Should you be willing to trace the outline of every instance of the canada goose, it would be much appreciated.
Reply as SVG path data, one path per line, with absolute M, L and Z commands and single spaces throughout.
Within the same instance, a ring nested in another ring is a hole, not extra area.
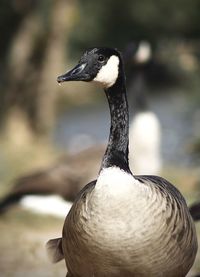
M 68 271 L 67 276 L 86 277 L 121 276 L 125 277 L 140 276 L 146 276 L 181 277 L 185 276 L 193 264 L 197 250 L 197 241 L 195 227 L 184 198 L 176 188 L 163 178 L 149 175 L 145 176 L 135 176 L 130 172 L 128 160 L 128 109 L 126 97 L 126 89 L 123 65 L 120 53 L 115 49 L 102 47 L 90 49 L 84 53 L 76 67 L 58 78 L 58 82 L 71 81 L 91 81 L 99 83 L 103 86 L 109 105 L 111 116 L 111 124 L 109 140 L 102 162 L 97 180 L 91 182 L 84 187 L 78 195 L 64 223 L 62 238 L 50 240 L 46 245 L 53 263 L 65 258 Z
M 10 207 L 19 202 L 22 207 L 38 213 L 43 213 L 55 215 L 61 217 L 65 217 L 66 203 L 62 200 L 73 201 L 77 194 L 82 188 L 84 184 L 95 178 L 97 175 L 100 164 L 100 160 L 105 150 L 105 146 L 101 145 L 97 145 L 85 149 L 77 153 L 65 155 L 64 157 L 48 167 L 23 176 L 16 179 L 14 186 L 11 190 L 0 202 L 0 213 L 7 211 Z M 129 158 L 130 168 L 133 167 L 136 174 L 158 174 L 161 166 L 160 151 L 160 126 L 159 121 L 154 113 L 149 109 L 145 92 L 145 85 L 144 68 L 151 58 L 151 47 L 149 43 L 144 40 L 139 43 L 129 44 L 128 49 L 124 53 L 127 67 L 131 65 L 131 70 L 134 76 L 130 77 L 131 81 L 128 86 L 131 105 L 133 102 L 134 115 L 130 125 L 129 144 Z M 145 139 L 148 135 L 148 140 Z
M 44 196 L 42 208 L 42 213 L 52 214 L 52 205 L 55 207 L 53 213 L 61 216 L 61 217 L 65 216 L 60 207 L 64 205 L 62 199 L 73 202 L 79 191 L 83 188 L 84 184 L 95 178 L 98 172 L 100 165 L 100 160 L 105 150 L 105 146 L 101 145 L 95 145 L 97 146 L 92 146 L 77 153 L 65 156 L 50 166 L 44 169 L 38 170 L 34 172 L 18 178 L 9 194 L 6 195 L 0 202 L 0 213 L 2 214 L 7 211 L 10 207 L 19 202 L 23 207 L 28 208 L 34 211 L 40 212 L 41 196 Z M 55 205 L 55 201 L 59 201 L 58 196 L 62 197 L 59 204 Z M 51 200 L 50 211 L 47 206 L 50 202 Z M 56 194 L 56 198 L 51 197 Z M 45 198 L 50 195 L 49 199 Z M 45 206 L 47 207 L 44 211 Z
M 159 120 L 156 114 L 149 108 L 148 97 L 146 94 L 147 89 L 146 80 L 146 74 L 147 76 L 146 68 L 152 57 L 152 51 L 150 43 L 146 41 L 142 41 L 137 44 L 135 43 L 128 44 L 128 48 L 125 52 L 126 65 L 129 66 L 129 72 L 128 92 L 129 104 L 131 111 L 133 107 L 134 116 L 130 122 L 129 139 L 129 163 L 131 170 L 133 167 L 135 174 L 151 174 L 155 175 L 159 174 L 162 166 L 160 149 L 161 145 L 161 128 Z

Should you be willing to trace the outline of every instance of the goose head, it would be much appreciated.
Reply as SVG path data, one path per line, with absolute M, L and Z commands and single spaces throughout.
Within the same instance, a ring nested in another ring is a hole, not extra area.
M 67 81 L 82 81 L 89 82 L 93 81 L 100 84 L 104 89 L 109 88 L 113 86 L 117 81 L 120 75 L 120 70 L 122 61 L 120 53 L 116 49 L 103 47 L 99 48 L 96 47 L 88 50 L 83 54 L 78 64 L 74 68 L 63 75 L 60 76 L 56 79 L 59 83 Z

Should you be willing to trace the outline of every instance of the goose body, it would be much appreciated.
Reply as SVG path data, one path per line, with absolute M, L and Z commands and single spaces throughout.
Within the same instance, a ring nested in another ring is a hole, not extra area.
M 160 177 L 152 176 L 134 176 L 129 169 L 128 156 L 128 109 L 126 97 L 126 90 L 123 66 L 121 56 L 117 50 L 109 48 L 95 48 L 86 51 L 75 68 L 63 75 L 58 77 L 58 82 L 77 80 L 88 81 L 94 81 L 102 85 L 109 103 L 111 118 L 111 124 L 109 140 L 102 162 L 97 180 L 90 183 L 84 187 L 78 195 L 64 223 L 62 238 L 51 240 L 47 243 L 47 247 L 54 263 L 65 257 L 68 270 L 67 276 L 80 277 L 121 277 L 145 276 L 180 277 L 186 276 L 194 261 L 197 250 L 197 242 L 194 224 L 184 199 L 178 190 L 168 182 Z
M 82 191 L 67 218 L 63 230 L 62 246 L 68 270 L 73 273 L 72 276 L 128 276 L 185 276 L 189 270 L 193 263 L 196 251 L 194 232 L 193 225 L 185 203 L 183 198 L 177 190 L 165 180 L 154 176 L 134 176 L 125 174 L 118 167 L 103 170 L 100 174 L 97 183 L 93 182 Z M 179 224 L 175 228 L 175 222 L 179 217 Z M 173 190 L 172 195 L 168 194 L 168 190 Z M 114 178 L 109 178 L 111 173 Z M 126 181 L 126 187 L 124 184 L 124 178 Z M 185 246 L 189 246 L 186 252 Z M 154 185 L 159 182 L 159 186 Z

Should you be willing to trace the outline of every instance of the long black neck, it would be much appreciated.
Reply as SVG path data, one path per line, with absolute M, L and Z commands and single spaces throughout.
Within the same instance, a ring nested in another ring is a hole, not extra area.
M 128 146 L 129 142 L 128 133 L 129 124 L 128 105 L 126 95 L 125 77 L 124 75 L 122 66 L 120 66 L 119 69 L 120 70 L 118 78 L 115 84 L 111 87 L 105 90 L 109 105 L 111 118 L 111 123 L 109 139 L 108 145 L 102 161 L 101 169 L 116 166 L 130 173 L 129 165 L 128 160 Z

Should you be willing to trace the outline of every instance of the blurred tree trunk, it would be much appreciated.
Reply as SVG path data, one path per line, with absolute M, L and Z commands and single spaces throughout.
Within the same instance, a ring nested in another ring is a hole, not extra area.
M 24 137 L 29 138 L 40 135 L 46 135 L 52 127 L 54 123 L 56 107 L 56 100 L 60 93 L 56 93 L 57 87 L 56 76 L 62 72 L 66 61 L 67 43 L 68 35 L 73 25 L 73 21 L 76 5 L 74 0 L 58 0 L 47 2 L 48 9 L 45 9 L 45 14 L 41 12 L 41 7 L 37 7 L 37 9 L 27 16 L 14 38 L 8 59 L 8 65 L 7 76 L 8 84 L 3 105 L 3 111 L 5 122 L 5 129 L 12 136 L 17 135 L 24 132 Z
M 38 110 L 36 122 L 36 129 L 40 132 L 45 132 L 51 128 L 54 122 L 55 118 L 56 101 L 58 98 L 58 94 L 57 89 L 58 85 L 56 79 L 58 74 L 62 73 L 65 65 L 66 65 L 67 43 L 68 35 L 70 31 L 73 24 L 74 10 L 74 1 L 59 0 L 53 2 L 51 10 L 51 28 L 49 36 L 47 41 L 47 45 L 44 58 L 44 61 L 41 72 L 39 85 L 38 90 L 37 104 Z
M 32 135 L 32 128 L 29 123 L 29 119 L 32 107 L 33 107 L 34 99 L 31 99 L 31 92 L 30 88 L 34 87 L 34 83 L 36 82 L 37 78 L 33 64 L 31 64 L 31 58 L 35 50 L 36 41 L 39 37 L 41 22 L 40 18 L 35 11 L 26 17 L 15 36 L 13 39 L 12 43 L 8 57 L 8 66 L 7 71 L 8 87 L 6 91 L 5 96 L 3 108 L 3 116 L 4 130 L 7 136 L 13 140 L 28 140 Z

